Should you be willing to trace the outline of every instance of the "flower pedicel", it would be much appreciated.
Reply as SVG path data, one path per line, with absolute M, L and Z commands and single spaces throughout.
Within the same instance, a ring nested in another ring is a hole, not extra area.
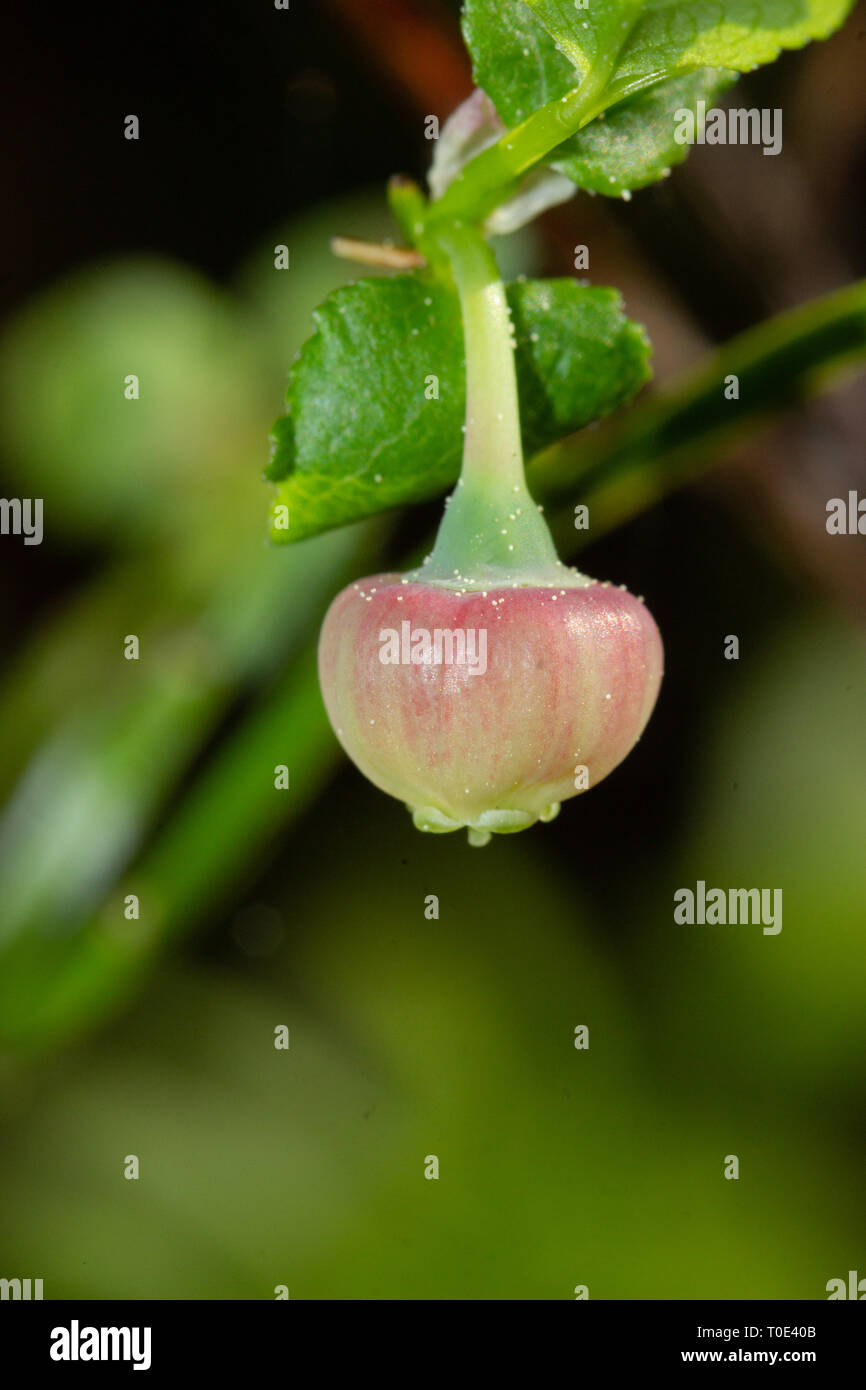
M 661 681 L 663 657 L 658 629 L 644 604 L 625 590 L 591 580 L 558 560 L 547 525 L 528 493 L 524 477 L 509 314 L 503 288 L 488 248 L 478 233 L 456 225 L 449 248 L 463 314 L 467 367 L 467 416 L 462 474 L 445 512 L 433 551 L 420 569 L 404 576 L 383 574 L 351 585 L 334 600 L 324 622 L 319 647 L 319 678 L 330 721 L 346 752 L 374 784 L 407 804 L 418 828 L 439 833 L 467 827 L 472 844 L 485 844 L 493 833 L 510 833 L 555 816 L 563 800 L 595 785 L 622 761 L 639 737 L 652 711 Z

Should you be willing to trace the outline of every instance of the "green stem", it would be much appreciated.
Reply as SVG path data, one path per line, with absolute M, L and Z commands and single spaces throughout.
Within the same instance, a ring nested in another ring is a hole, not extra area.
M 491 250 L 477 228 L 459 222 L 436 230 L 437 245 L 448 258 L 456 284 L 462 312 L 466 361 L 466 419 L 462 472 L 444 515 L 433 551 L 420 572 L 424 579 L 457 588 L 486 588 L 494 584 L 550 584 L 571 582 L 559 561 L 548 529 L 527 488 L 524 473 L 512 325 L 505 291 Z
M 464 480 L 481 479 L 489 490 L 509 491 L 515 486 L 525 488 L 516 375 L 513 348 L 513 330 L 504 287 L 491 249 L 477 229 L 458 223 L 441 234 L 439 240 L 450 260 L 461 306 L 465 345 L 467 403 L 463 471 Z
M 671 76 L 666 70 L 624 80 L 608 86 L 611 65 L 599 68 L 586 76 L 580 86 L 541 107 L 523 122 L 506 133 L 502 139 L 468 163 L 438 201 L 430 205 L 425 225 L 433 229 L 440 221 L 460 219 L 480 221 L 515 192 L 523 175 L 608 108 Z

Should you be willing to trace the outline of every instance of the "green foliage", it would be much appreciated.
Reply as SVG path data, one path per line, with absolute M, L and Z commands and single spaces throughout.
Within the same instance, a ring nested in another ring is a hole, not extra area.
M 702 68 L 656 85 L 616 105 L 563 144 L 552 162 L 555 169 L 569 177 L 582 189 L 614 197 L 645 187 L 667 176 L 673 166 L 682 163 L 689 151 L 689 145 L 674 140 L 675 112 L 682 110 L 696 111 L 699 99 L 710 105 L 733 83 L 734 75 L 714 69 Z
M 674 112 L 682 108 L 694 109 L 698 98 L 711 101 L 732 81 L 732 76 L 707 68 L 660 84 L 619 104 L 560 145 L 553 166 L 583 188 L 613 197 L 656 181 L 687 154 L 688 146 L 676 142 Z M 464 32 L 473 58 L 475 82 L 491 97 L 502 119 L 514 127 L 540 107 L 559 99 L 574 88 L 579 79 L 572 63 L 521 0 L 469 0 L 464 12 Z M 576 11 L 579 20 L 586 12 Z
M 192 270 L 153 259 L 82 270 L 25 308 L 7 328 L 0 349 L 0 438 L 24 492 L 45 497 L 53 515 L 82 533 L 104 537 L 127 549 L 158 533 L 187 533 L 202 512 L 200 466 L 205 455 L 211 477 L 230 475 L 241 451 L 248 452 L 268 360 L 241 323 L 230 300 Z M 128 398 L 124 384 L 131 373 L 138 377 L 138 397 Z M 167 510 L 161 494 L 169 488 L 175 505 Z
M 550 0 L 467 0 L 462 21 L 479 85 L 491 96 L 504 122 L 518 129 L 471 160 L 428 211 L 416 190 L 411 215 L 398 220 L 429 261 L 429 274 L 363 280 L 339 291 L 314 313 L 315 330 L 290 374 L 286 414 L 274 424 L 267 477 L 278 485 L 272 512 L 272 536 L 279 542 L 295 541 L 402 504 L 432 498 L 454 483 L 459 473 L 465 398 L 461 313 L 448 276 L 447 229 L 464 221 L 478 223 L 521 188 L 523 175 L 547 161 L 585 189 L 621 197 L 664 176 L 689 148 L 677 142 L 675 113 L 713 100 L 734 78 L 734 69 L 747 69 L 835 28 L 847 12 L 848 0 L 702 0 L 670 7 L 630 0 L 585 8 Z M 629 399 L 647 375 L 647 345 L 607 291 L 580 291 L 565 281 L 538 288 L 517 283 L 508 292 L 517 333 L 516 362 L 523 448 L 535 451 L 599 418 Z
M 698 99 L 710 104 L 733 82 L 735 73 L 772 60 L 782 48 L 799 47 L 811 38 L 823 37 L 840 23 L 850 6 L 849 0 L 768 0 L 760 5 L 749 0 L 699 0 L 692 4 L 657 6 L 622 2 L 578 9 L 563 0 L 466 0 L 463 29 L 472 56 L 476 83 L 492 98 L 502 119 L 514 127 L 541 107 L 560 99 L 585 80 L 616 98 L 609 110 L 558 146 L 552 165 L 582 188 L 613 196 L 654 183 L 685 157 L 689 147 L 674 140 L 675 111 L 695 108 Z M 654 78 L 649 90 L 627 93 Z
M 202 879 L 253 857 L 257 824 L 268 821 L 262 836 L 301 812 L 335 753 L 308 662 L 300 672 L 294 662 L 313 640 L 322 610 L 336 589 L 368 564 L 362 532 L 347 530 L 322 539 L 313 552 L 275 552 L 265 544 L 261 495 L 255 484 L 257 457 L 281 392 L 279 361 L 301 344 L 312 304 L 296 292 L 282 303 L 277 346 L 264 351 L 267 330 L 251 273 L 243 280 L 249 295 L 229 297 L 179 264 L 131 260 L 72 276 L 27 305 L 0 337 L 0 438 L 6 467 L 23 492 L 43 494 L 55 544 L 94 535 L 116 547 L 100 571 L 47 612 L 7 661 L 0 696 L 0 725 L 9 732 L 0 761 L 0 789 L 5 803 L 0 832 L 0 1046 L 34 1039 L 41 1047 L 110 1009 L 169 931 L 178 929 L 179 894 L 201 895 Z M 287 234 L 300 260 L 309 263 L 306 288 L 318 297 L 338 285 L 343 267 L 327 253 L 320 226 L 298 223 Z M 186 813 L 206 799 L 197 831 L 180 818 L 185 837 L 177 855 L 171 837 L 150 838 L 181 786 Z M 206 780 L 195 769 L 239 700 L 246 702 L 242 729 L 224 759 L 208 757 Z M 281 797 L 273 788 L 273 747 L 292 762 L 293 794 Z M 123 918 L 124 896 L 144 892 L 151 902 L 138 924 Z M 123 636 L 131 631 L 140 638 L 141 660 L 123 660 Z M 141 399 L 124 398 L 124 374 L 139 369 Z M 281 730 L 296 729 L 300 747 L 280 747 Z M 191 921 L 195 902 L 185 895 L 182 907 Z M 386 232 L 382 214 L 370 233 Z
M 814 39 L 826 38 L 845 19 L 853 0 L 675 0 L 606 0 L 577 9 L 572 0 L 525 0 L 530 9 L 581 76 L 602 68 L 608 84 L 656 73 L 672 74 L 706 66 L 746 71 L 776 59 L 782 50 L 799 48 Z M 497 13 L 502 8 L 500 0 L 494 0 Z
M 754 429 L 782 410 L 807 399 L 830 384 L 837 375 L 856 368 L 866 357 L 866 281 L 862 281 L 775 317 L 728 342 L 692 372 L 666 390 L 590 434 L 562 441 L 534 459 L 528 475 L 535 494 L 548 503 L 566 503 L 565 530 L 573 534 L 571 509 L 576 488 L 593 512 L 593 537 L 629 519 L 666 494 L 697 477 L 719 458 L 722 448 L 747 428 Z M 732 399 L 727 386 L 733 376 L 738 382 L 738 396 Z
M 401 276 L 390 279 L 364 279 L 333 294 L 314 315 L 316 328 L 292 370 L 287 397 L 288 412 L 274 427 L 275 449 L 268 475 L 280 484 L 277 500 L 289 506 L 290 530 L 275 533 L 275 539 L 296 540 L 402 503 L 435 496 L 456 481 L 460 465 L 465 399 L 462 328 L 455 294 L 427 277 Z M 642 329 L 624 317 L 617 292 L 602 288 L 583 288 L 571 280 L 517 282 L 507 289 L 517 340 L 516 360 L 525 446 L 533 451 L 608 413 L 630 398 L 649 376 L 649 347 Z

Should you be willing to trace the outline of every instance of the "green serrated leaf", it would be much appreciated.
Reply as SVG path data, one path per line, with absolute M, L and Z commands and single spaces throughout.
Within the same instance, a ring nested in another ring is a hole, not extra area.
M 554 167 L 582 187 L 613 196 L 653 183 L 686 156 L 688 146 L 675 140 L 677 110 L 695 110 L 698 99 L 710 104 L 734 79 L 733 73 L 774 59 L 783 48 L 798 47 L 812 38 L 827 36 L 844 18 L 853 0 L 667 0 L 607 0 L 579 9 L 569 0 L 465 0 L 463 30 L 472 56 L 476 83 L 490 96 L 504 122 L 513 127 L 580 85 L 583 79 L 618 90 L 666 73 L 655 85 L 616 104 L 557 149 Z
M 775 60 L 783 49 L 799 48 L 811 40 L 825 38 L 842 23 L 854 0 L 606 0 L 577 8 L 572 0 L 524 0 L 555 42 L 581 75 L 602 66 L 608 70 L 608 83 L 664 71 L 670 74 L 708 66 L 744 71 Z
M 675 111 L 695 111 L 700 99 L 710 106 L 735 80 L 734 72 L 721 72 L 715 68 L 698 68 L 698 71 L 673 78 L 621 103 L 560 146 L 553 167 L 582 187 L 614 198 L 666 178 L 674 164 L 682 164 L 690 146 L 679 143 L 674 138 Z
M 686 156 L 689 146 L 675 141 L 675 111 L 695 108 L 699 98 L 710 104 L 734 79 L 734 75 L 707 68 L 696 72 L 671 79 L 614 106 L 604 117 L 594 121 L 560 147 L 553 167 L 587 190 L 615 197 L 657 181 Z M 464 13 L 464 30 L 474 61 L 475 81 L 492 99 L 501 117 L 513 127 L 537 108 L 563 96 L 575 86 L 575 68 L 522 0 L 468 0 Z
M 573 180 L 579 187 L 609 196 L 620 196 L 653 183 L 666 176 L 672 167 L 683 161 L 691 146 L 674 139 L 675 111 L 696 110 L 698 100 L 704 100 L 708 106 L 735 81 L 735 75 L 709 68 L 704 68 L 659 84 L 616 106 L 561 146 L 553 167 Z
M 520 281 L 507 289 L 517 341 L 516 358 L 524 450 L 530 454 L 565 435 L 613 412 L 630 398 L 649 377 L 650 344 L 642 327 L 624 317 L 619 292 L 603 287 L 582 287 L 573 280 Z
M 275 425 L 268 476 L 279 483 L 275 505 L 288 506 L 289 528 L 274 530 L 275 541 L 295 541 L 398 505 L 434 497 L 454 484 L 460 471 L 465 405 L 464 352 L 459 304 L 452 289 L 417 275 L 364 280 L 337 291 L 314 314 L 315 330 L 292 370 L 287 397 L 288 413 Z M 507 288 L 516 334 L 516 361 L 524 442 L 528 451 L 543 447 L 627 402 L 648 376 L 649 345 L 643 330 L 623 316 L 619 294 L 610 289 L 581 287 L 573 279 L 516 283 Z
M 440 457 L 443 437 L 453 446 L 462 422 L 462 333 L 459 306 L 454 294 L 437 283 L 410 275 L 383 279 L 364 278 L 335 292 L 313 313 L 314 328 L 290 374 L 286 416 L 276 422 L 272 437 L 275 448 L 266 474 L 276 482 L 292 473 L 292 540 L 298 527 L 308 534 L 303 518 L 328 505 L 326 495 L 336 488 L 347 520 L 398 504 L 414 486 L 416 495 L 434 495 L 452 479 L 453 459 Z M 371 505 L 373 489 L 379 503 Z
M 464 0 L 462 26 L 465 42 L 472 58 L 475 83 L 492 99 L 500 116 L 510 127 L 520 123 L 540 107 L 562 96 L 576 85 L 574 65 L 557 47 L 545 28 L 522 0 Z

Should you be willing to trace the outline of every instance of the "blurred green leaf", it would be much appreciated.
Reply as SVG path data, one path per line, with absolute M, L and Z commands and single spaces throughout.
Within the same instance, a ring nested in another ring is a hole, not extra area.
M 562 441 L 533 458 L 527 475 L 534 494 L 553 506 L 566 501 L 569 507 L 556 518 L 560 535 L 569 535 L 572 548 L 590 534 L 574 534 L 572 505 L 576 496 L 590 506 L 593 538 L 631 518 L 673 490 L 701 476 L 734 436 L 760 427 L 781 410 L 791 408 L 831 385 L 841 372 L 857 368 L 866 356 L 866 281 L 862 281 L 772 318 L 723 345 L 694 371 L 656 396 L 647 398 L 626 415 L 590 433 Z M 732 398 L 728 388 L 731 376 L 738 379 L 738 397 Z
M 11 988 L 3 1002 L 11 1006 L 19 985 L 8 954 L 20 938 L 37 938 L 49 953 L 59 939 L 72 940 L 115 883 L 130 871 L 158 811 L 215 729 L 240 683 L 288 661 L 315 632 L 320 614 L 334 590 L 339 573 L 349 578 L 348 561 L 358 553 L 358 536 L 347 532 L 308 554 L 298 550 L 287 569 L 276 555 L 268 586 L 269 607 L 260 613 L 261 593 L 215 593 L 212 603 L 190 623 L 153 631 L 141 624 L 139 661 L 123 660 L 120 633 L 113 641 L 113 681 L 103 690 L 94 689 L 54 720 L 8 800 L 0 824 L 0 896 L 5 906 L 0 937 L 3 983 Z M 244 844 L 247 819 L 233 821 L 238 845 Z M 233 637 L 239 628 L 247 649 L 240 652 Z M 232 627 L 224 625 L 230 604 Z M 265 781 L 273 793 L 273 771 Z M 309 698 L 319 698 L 312 681 Z M 271 625 L 280 617 L 279 634 Z
M 167 264 L 130 262 L 74 277 L 35 301 L 7 330 L 0 346 L 0 379 L 9 398 L 4 444 L 13 471 L 46 491 L 46 536 L 84 529 L 114 540 L 116 521 L 140 521 L 120 537 L 124 551 L 28 635 L 21 651 L 12 655 L 0 696 L 0 719 L 8 733 L 0 773 L 7 802 L 0 828 L 0 896 L 4 898 L 0 951 L 0 1033 L 42 1045 L 95 1021 L 140 968 L 142 956 L 132 923 L 117 937 L 126 878 L 151 844 L 159 818 L 188 796 L 191 770 L 241 701 L 259 702 L 268 683 L 308 645 L 330 597 L 355 571 L 374 540 L 370 533 L 346 532 L 323 539 L 314 551 L 278 552 L 267 544 L 256 464 L 280 390 L 280 356 L 269 356 L 253 293 L 240 308 L 182 269 Z M 154 398 L 127 402 L 112 383 L 126 354 L 139 351 Z M 306 281 L 317 264 L 326 289 L 340 282 L 346 267 L 290 227 L 285 233 L 297 248 L 309 247 Z M 284 305 L 280 332 L 287 351 L 300 344 L 307 325 L 304 311 Z M 140 660 L 123 660 L 124 636 L 139 637 Z M 232 823 L 236 845 L 251 853 L 244 832 L 252 817 Z M 229 877 L 238 864 L 227 846 L 220 855 Z M 108 899 L 109 930 L 93 926 Z M 318 701 L 314 682 L 307 682 L 303 699 Z M 278 800 L 271 773 L 264 790 Z
M 136 793 L 152 798 L 161 789 L 151 773 L 140 770 L 156 750 L 145 741 L 132 765 L 126 760 L 108 765 L 106 748 L 100 749 L 101 766 L 69 784 L 86 798 L 44 868 L 34 856 L 45 836 L 21 847 L 14 843 L 18 820 L 14 811 L 0 879 L 0 896 L 23 882 L 25 897 L 7 927 L 0 972 L 0 1046 L 9 1053 L 46 1051 L 107 1017 L 143 982 L 143 969 L 173 934 L 189 930 L 208 905 L 273 844 L 273 836 L 306 809 L 338 751 L 318 695 L 314 661 L 308 655 L 250 715 L 238 735 L 216 754 L 151 844 L 136 857 L 140 826 L 130 824 L 130 799 Z M 139 897 L 140 917 L 127 920 L 123 909 L 128 893 Z M 275 788 L 275 765 L 289 766 L 290 789 Z M 127 718 L 120 732 L 134 741 L 138 726 Z M 69 808 L 60 803 L 54 816 L 61 828 Z M 151 702 L 147 708 L 152 718 L 159 714 Z M 175 760 L 169 770 L 176 776 L 180 769 Z M 27 829 L 38 829 L 32 814 Z
M 573 1298 L 575 1284 L 586 1283 L 593 1298 L 821 1297 L 863 1208 L 855 1161 L 825 1128 L 806 1128 L 778 1102 L 752 1107 L 740 1089 L 679 1092 L 657 1059 L 657 1029 L 641 1018 L 585 902 L 532 845 L 496 845 L 486 857 L 419 836 L 397 806 L 384 828 L 393 850 L 383 874 L 381 821 L 362 816 L 355 835 L 327 846 L 335 872 L 304 874 L 311 840 L 287 858 L 285 881 L 270 900 L 277 942 L 265 957 L 227 956 L 160 970 L 142 1003 L 99 1049 L 91 1045 L 54 1064 L 33 1105 L 22 1088 L 0 1159 L 0 1182 L 18 1195 L 5 1217 L 5 1266 L 45 1272 L 47 1297 L 186 1298 L 273 1298 L 275 1285 L 287 1284 L 291 1298 Z M 720 1174 L 733 1134 L 748 1163 L 748 1181 L 726 1184 Z M 141 1158 L 141 1182 L 123 1183 L 122 1160 L 131 1151 Z M 440 898 L 439 920 L 424 919 L 424 896 L 433 884 Z M 274 1050 L 274 1027 L 290 1028 L 290 1050 Z M 428 1154 L 439 1157 L 439 1181 L 423 1179 Z M 574 1049 L 574 1028 L 589 1026 L 589 1049 Z M 328 833 L 326 807 L 312 833 Z M 244 941 L 242 918 L 226 939 Z
M 5 330 L 0 345 L 0 436 L 12 475 L 27 494 L 44 498 L 46 534 L 67 530 L 107 538 L 125 550 L 162 533 L 185 538 L 192 531 L 210 492 L 245 466 L 253 467 L 255 440 L 268 416 L 267 376 L 260 345 L 245 330 L 228 299 L 188 269 L 164 262 L 130 261 L 80 272 L 29 304 Z M 129 376 L 138 377 L 138 400 L 126 397 Z
M 643 896 L 660 907 L 648 915 L 638 971 L 650 1002 L 662 988 L 669 996 L 658 1038 L 675 1038 L 688 1027 L 706 1084 L 710 1076 L 738 1076 L 742 1087 L 764 1097 L 804 1092 L 810 1105 L 849 1110 L 844 1078 L 861 1075 L 866 1038 L 863 949 L 863 846 L 866 839 L 866 728 L 862 719 L 866 663 L 857 635 L 826 612 L 814 611 L 775 632 L 731 667 L 725 699 L 710 719 L 706 752 L 695 772 L 687 832 L 673 857 Z M 764 936 L 761 924 L 672 926 L 673 893 L 680 885 L 694 888 L 699 878 L 711 887 L 781 889 L 781 931 Z

